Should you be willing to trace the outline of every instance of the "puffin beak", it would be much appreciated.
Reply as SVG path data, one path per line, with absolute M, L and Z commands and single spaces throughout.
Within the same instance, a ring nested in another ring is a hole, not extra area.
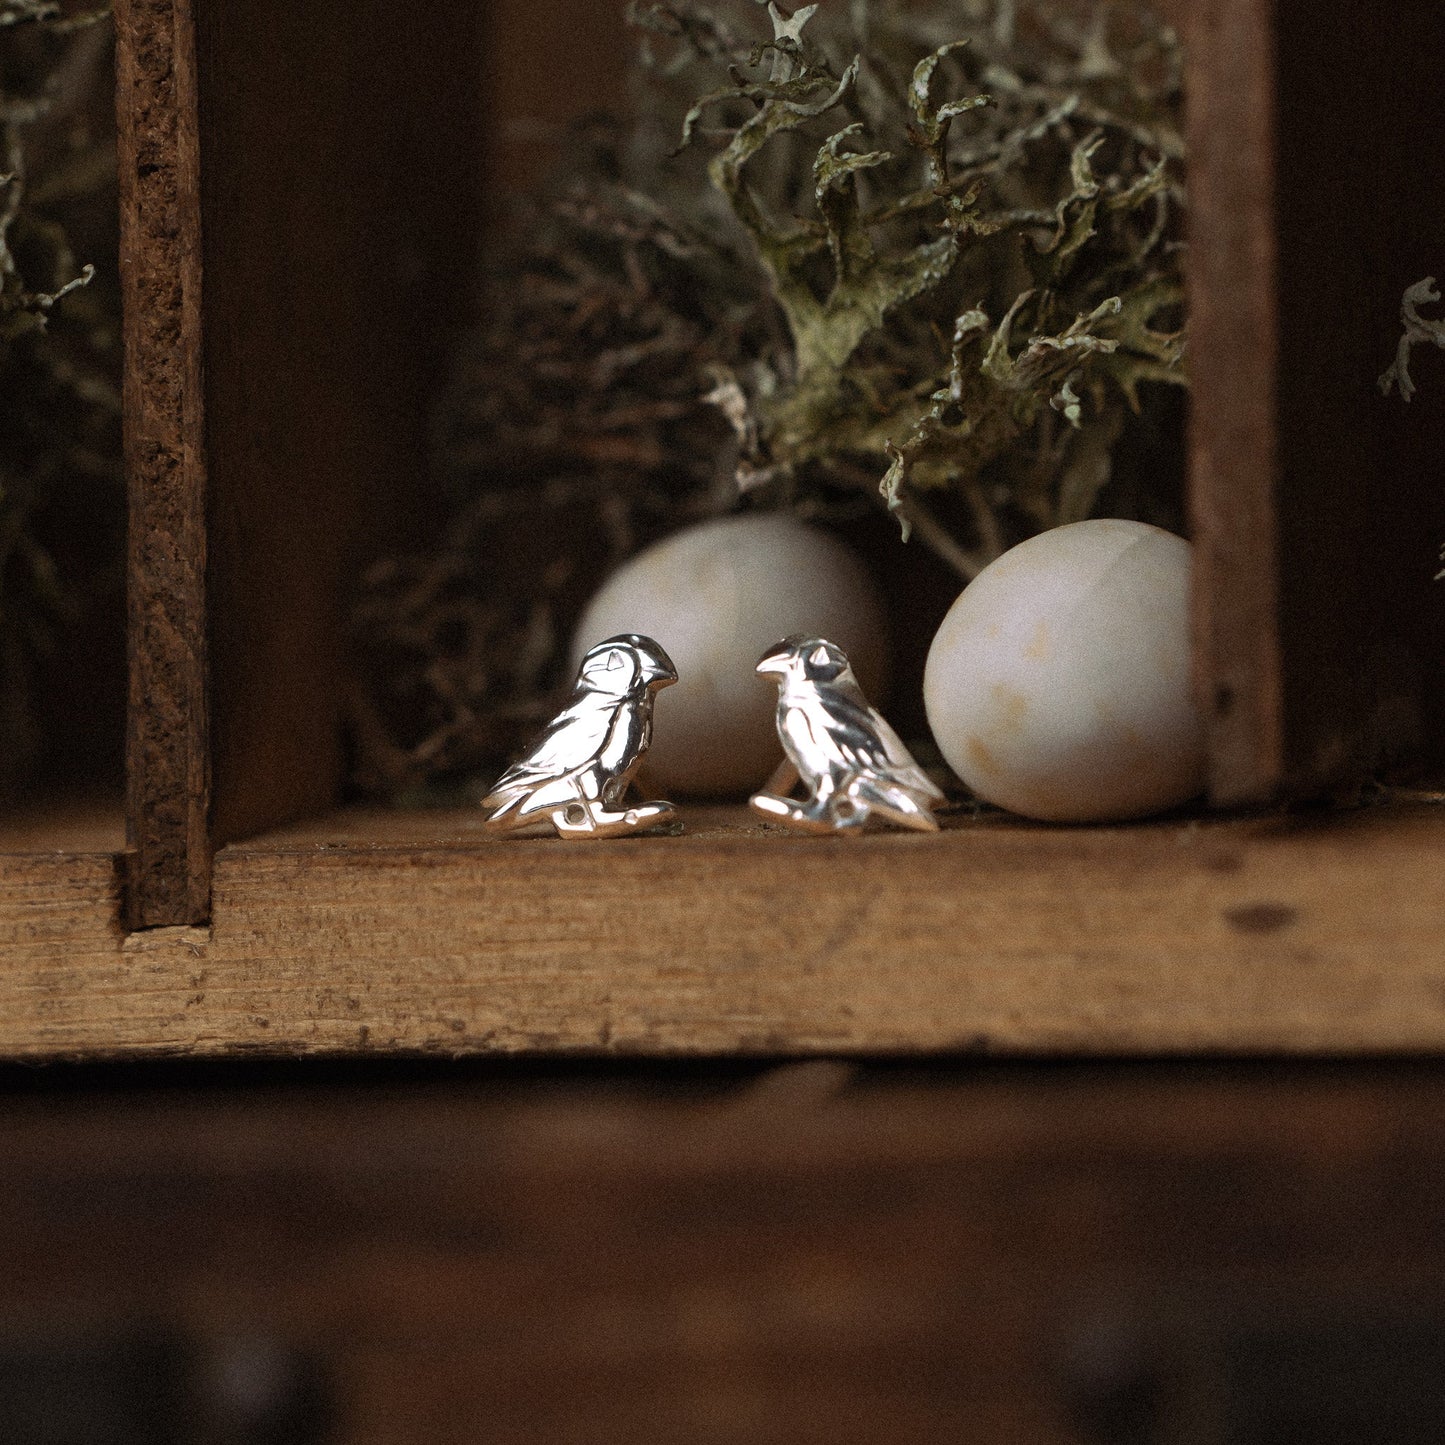
M 755 669 L 756 673 L 763 676 L 782 677 L 788 670 L 789 657 L 787 653 L 779 652 L 768 652 L 758 663 Z
M 654 663 L 648 666 L 644 674 L 647 687 L 651 690 L 656 691 L 678 682 L 678 676 L 673 666 Z

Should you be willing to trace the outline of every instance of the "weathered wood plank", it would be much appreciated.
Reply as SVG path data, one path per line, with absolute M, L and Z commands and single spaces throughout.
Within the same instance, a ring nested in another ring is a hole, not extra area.
M 477 839 L 473 814 L 419 815 L 399 837 L 396 815 L 343 815 L 329 828 L 286 832 L 218 853 L 212 927 L 120 934 L 110 859 L 14 859 L 0 864 L 0 1054 L 6 1057 L 351 1053 L 822 1054 L 965 1051 L 1028 1055 L 1436 1052 L 1445 1048 L 1445 809 L 1424 805 L 1305 817 L 1066 830 L 1003 822 L 964 824 L 937 838 L 795 839 L 715 819 L 689 836 L 591 846 Z

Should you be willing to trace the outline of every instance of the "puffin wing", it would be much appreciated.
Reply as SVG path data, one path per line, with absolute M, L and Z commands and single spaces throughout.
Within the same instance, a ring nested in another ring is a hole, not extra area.
M 833 750 L 851 770 L 866 769 L 928 799 L 941 802 L 946 796 L 922 771 L 890 725 L 866 700 L 857 688 L 836 685 L 817 691 Z
M 587 698 L 576 700 L 552 721 L 526 754 L 503 773 L 482 803 L 483 807 L 496 808 L 524 796 L 542 785 L 581 771 L 595 763 L 609 736 L 619 704 L 615 698 Z

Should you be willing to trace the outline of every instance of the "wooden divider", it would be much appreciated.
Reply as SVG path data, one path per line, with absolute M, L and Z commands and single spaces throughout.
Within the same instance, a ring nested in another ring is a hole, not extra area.
M 128 915 L 132 928 L 204 918 L 209 905 L 210 847 L 208 820 L 211 787 L 205 593 L 205 453 L 202 397 L 200 220 L 196 73 L 190 0 L 118 0 L 116 12 L 122 272 L 125 314 L 125 461 L 130 497 L 128 607 L 130 674 L 127 759 L 127 802 L 130 855 Z
M 1273 44 L 1270 5 L 1239 0 L 1196 0 L 1185 19 L 1189 62 L 1189 309 L 1192 398 L 1190 449 L 1190 511 L 1196 554 L 1195 589 L 1196 684 L 1209 726 L 1211 791 L 1221 800 L 1251 799 L 1271 794 L 1283 771 L 1285 745 L 1280 700 L 1281 649 L 1274 500 L 1277 470 L 1276 397 L 1278 342 L 1273 317 L 1276 268 Z
M 132 927 L 200 922 L 208 915 L 211 850 L 222 842 L 334 804 L 344 776 L 342 728 L 348 596 L 368 551 L 418 523 L 404 514 L 413 477 L 424 464 L 425 405 L 452 328 L 469 315 L 482 187 L 481 7 L 455 0 L 396 7 L 381 0 L 357 0 L 343 8 L 250 0 L 124 0 L 118 6 L 122 177 L 126 244 L 128 466 L 132 499 L 130 809 L 134 865 L 129 910 Z

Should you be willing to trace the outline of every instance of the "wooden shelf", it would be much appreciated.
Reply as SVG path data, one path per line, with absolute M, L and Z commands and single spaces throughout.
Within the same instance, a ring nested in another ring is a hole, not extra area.
M 1174 821 L 1118 828 L 1052 829 L 1000 819 L 962 821 L 938 838 L 885 834 L 855 840 L 801 839 L 751 825 L 740 812 L 707 813 L 687 835 L 593 845 L 480 839 L 474 813 L 347 812 L 222 849 L 216 859 L 213 924 L 125 933 L 120 916 L 121 857 L 110 853 L 13 853 L 0 859 L 0 1057 L 358 1054 L 785 1055 L 964 1052 L 1033 1056 L 1423 1053 L 1445 1049 L 1445 806 L 1417 801 L 1340 813 Z

